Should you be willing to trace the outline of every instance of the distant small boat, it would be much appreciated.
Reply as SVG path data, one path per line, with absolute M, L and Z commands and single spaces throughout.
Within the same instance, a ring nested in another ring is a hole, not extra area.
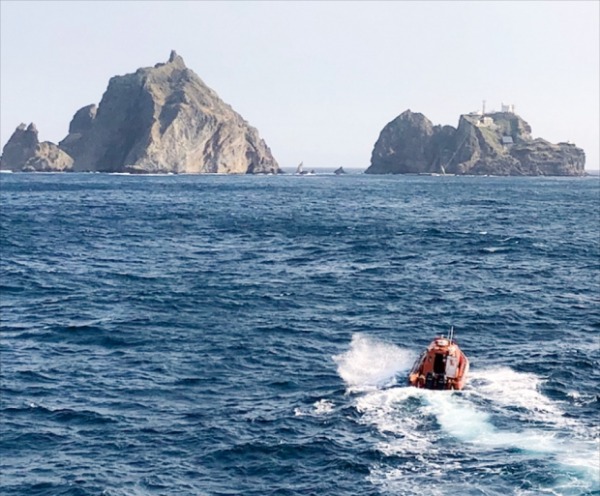
M 297 168 L 295 172 L 296 175 L 313 175 L 315 174 L 315 170 L 308 171 L 304 171 L 303 168 L 303 162 L 299 162 L 301 163 L 297 166 Z
M 435 338 L 416 361 L 412 368 L 408 378 L 409 385 L 419 388 L 438 390 L 462 390 L 465 385 L 469 367 L 469 361 L 453 338 L 453 328 L 449 337 L 440 336 Z

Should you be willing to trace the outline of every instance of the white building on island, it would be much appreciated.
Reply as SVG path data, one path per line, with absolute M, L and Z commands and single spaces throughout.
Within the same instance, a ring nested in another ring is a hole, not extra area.
M 509 113 L 514 114 L 515 112 L 515 108 L 514 104 L 506 104 L 502 103 L 501 106 L 501 112 L 505 113 Z

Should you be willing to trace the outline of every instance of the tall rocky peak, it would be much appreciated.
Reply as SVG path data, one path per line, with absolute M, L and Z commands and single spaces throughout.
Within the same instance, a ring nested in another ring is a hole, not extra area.
M 22 122 L 15 130 L 3 149 L 1 163 L 2 169 L 11 170 L 20 170 L 29 158 L 34 155 L 36 148 L 39 143 L 37 129 L 32 122 L 28 127 Z
M 385 126 L 381 133 L 372 153 L 370 173 L 415 173 L 428 169 L 428 164 L 430 160 L 429 151 L 434 131 L 433 124 L 422 113 L 415 113 L 408 109 Z
M 4 170 L 21 171 L 62 171 L 71 169 L 73 161 L 67 154 L 58 148 L 55 144 L 48 142 L 39 143 L 37 127 L 32 123 L 27 127 L 22 123 L 16 129 L 13 134 L 4 147 L 0 159 L 0 169 Z
M 175 50 L 172 50 L 169 57 L 168 61 L 169 62 L 167 63 L 181 65 L 179 66 L 185 67 L 185 64 L 182 57 L 177 54 Z
M 481 174 L 486 175 L 584 175 L 585 155 L 582 149 L 567 143 L 552 144 L 542 139 L 532 139 L 530 125 L 514 112 L 495 112 L 484 114 L 467 114 L 460 116 L 458 127 L 446 126 L 433 126 L 423 115 L 406 111 L 385 126 L 373 149 L 371 164 L 366 173 L 390 173 L 394 174 L 417 173 Z
M 78 171 L 131 172 L 234 173 L 278 173 L 279 167 L 268 147 L 260 137 L 256 129 L 252 127 L 197 76 L 173 50 L 167 62 L 139 69 L 134 73 L 111 78 L 96 112 L 89 106 L 77 111 L 71 123 L 68 135 L 59 145 L 74 158 L 74 169 Z

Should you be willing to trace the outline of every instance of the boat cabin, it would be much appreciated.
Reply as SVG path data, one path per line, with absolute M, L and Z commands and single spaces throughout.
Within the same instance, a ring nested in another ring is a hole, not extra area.
M 429 389 L 452 389 L 459 390 L 463 388 L 466 381 L 466 376 L 469 366 L 468 358 L 464 354 L 453 339 L 446 338 L 442 336 L 434 339 L 413 366 L 408 379 L 409 384 L 415 387 Z

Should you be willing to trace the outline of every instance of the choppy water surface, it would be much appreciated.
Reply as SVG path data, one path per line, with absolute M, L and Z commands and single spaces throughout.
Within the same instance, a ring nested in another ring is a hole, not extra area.
M 12 495 L 509 495 L 600 495 L 598 459 L 600 291 L 600 184 L 598 178 L 383 177 L 359 175 L 295 177 L 147 176 L 14 174 L 1 176 L 1 406 L 0 481 L 3 494 Z M 453 327 L 471 362 L 471 381 L 463 392 L 422 391 L 403 386 L 408 367 L 431 338 Z

